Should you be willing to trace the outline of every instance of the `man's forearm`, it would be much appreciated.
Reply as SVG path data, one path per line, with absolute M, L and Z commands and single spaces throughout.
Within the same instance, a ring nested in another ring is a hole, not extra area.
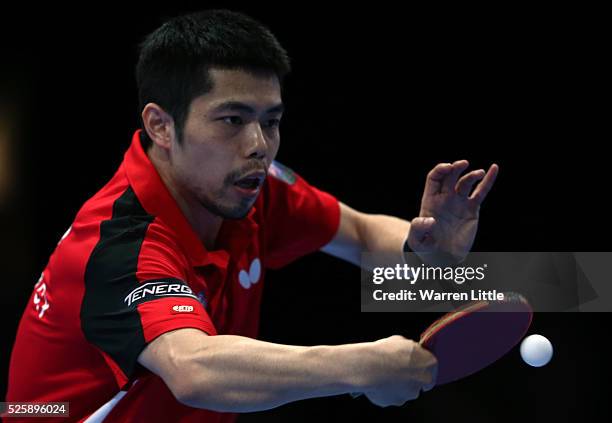
M 393 216 L 383 215 L 365 215 L 359 226 L 359 237 L 364 250 L 377 255 L 378 259 L 376 264 L 381 265 L 380 259 L 385 258 L 390 264 L 395 263 L 402 263 L 403 245 L 409 232 L 411 226 L 410 222 Z
M 184 369 L 191 379 L 189 393 L 183 396 L 182 402 L 190 406 L 221 411 L 246 412 L 269 409 L 293 401 L 309 398 L 336 395 L 360 390 L 365 384 L 362 362 L 368 359 L 368 343 L 333 346 L 323 346 L 307 347 L 275 344 L 233 335 L 208 336 L 206 342 L 185 359 L 188 369 Z
M 412 225 L 409 221 L 392 216 L 379 214 L 367 214 L 353 209 L 345 204 L 340 203 L 341 215 L 340 226 L 333 240 L 321 249 L 322 251 L 357 265 L 366 266 L 370 263 L 362 263 L 361 258 L 363 252 L 375 253 L 380 260 L 382 254 L 390 264 L 402 262 L 402 246 Z

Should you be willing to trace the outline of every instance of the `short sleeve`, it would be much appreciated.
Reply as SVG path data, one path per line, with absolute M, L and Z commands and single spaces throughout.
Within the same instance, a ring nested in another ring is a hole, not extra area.
M 265 236 L 266 254 L 265 265 L 269 268 L 280 268 L 302 256 L 318 250 L 332 240 L 338 230 L 340 218 L 339 202 L 333 195 L 318 189 L 311 185 L 303 178 L 285 166 L 274 161 L 270 167 L 267 183 L 268 194 L 265 215 Z
M 100 241 L 92 253 L 86 269 L 85 282 L 85 292 L 81 308 L 81 326 L 86 339 L 100 350 L 114 374 L 119 386 L 124 384 L 136 373 L 138 357 L 147 344 L 163 333 L 180 328 L 197 328 L 211 335 L 217 334 L 215 328 L 208 314 L 190 286 L 188 278 L 188 264 L 169 232 L 150 215 L 136 218 L 132 217 L 126 222 L 107 221 L 102 224 Z

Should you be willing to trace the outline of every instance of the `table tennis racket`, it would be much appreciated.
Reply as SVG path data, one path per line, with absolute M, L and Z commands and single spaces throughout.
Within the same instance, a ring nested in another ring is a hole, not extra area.
M 438 360 L 438 368 L 436 385 L 442 385 L 466 377 L 483 369 L 507 354 L 525 335 L 531 323 L 533 314 L 532 308 L 524 297 L 516 293 L 504 293 L 504 299 L 491 301 L 486 300 L 467 303 L 437 319 L 422 333 L 419 343 L 422 347 L 430 351 Z M 351 394 L 355 398 L 361 394 Z
M 438 369 L 436 385 L 442 385 L 466 377 L 483 369 L 507 354 L 525 335 L 531 323 L 533 314 L 532 308 L 524 297 L 515 293 L 504 293 L 504 300 L 484 301 L 477 301 L 466 304 L 453 311 L 446 314 L 434 322 L 422 333 L 419 343 L 422 347 L 430 351 L 438 360 Z

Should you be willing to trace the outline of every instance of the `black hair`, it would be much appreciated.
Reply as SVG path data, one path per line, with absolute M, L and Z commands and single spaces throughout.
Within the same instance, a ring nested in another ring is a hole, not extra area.
M 173 117 L 178 140 L 181 141 L 183 129 L 190 105 L 193 99 L 208 92 L 213 88 L 208 70 L 213 67 L 225 69 L 240 69 L 255 73 L 267 73 L 276 74 L 280 82 L 290 70 L 290 62 L 286 51 L 268 29 L 252 18 L 243 14 L 227 10 L 207 10 L 170 19 L 148 36 L 140 46 L 140 52 L 136 70 L 136 79 L 139 97 L 139 108 L 141 112 L 146 104 L 153 102 L 157 104 Z M 145 149 L 152 143 L 144 130 L 142 138 Z

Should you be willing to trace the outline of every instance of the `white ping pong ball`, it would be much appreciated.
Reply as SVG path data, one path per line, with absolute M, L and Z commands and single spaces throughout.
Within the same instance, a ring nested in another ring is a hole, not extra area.
M 522 341 L 520 348 L 520 353 L 523 360 L 532 367 L 541 367 L 547 364 L 551 360 L 553 353 L 553 347 L 550 341 L 546 337 L 535 334 L 527 337 Z

